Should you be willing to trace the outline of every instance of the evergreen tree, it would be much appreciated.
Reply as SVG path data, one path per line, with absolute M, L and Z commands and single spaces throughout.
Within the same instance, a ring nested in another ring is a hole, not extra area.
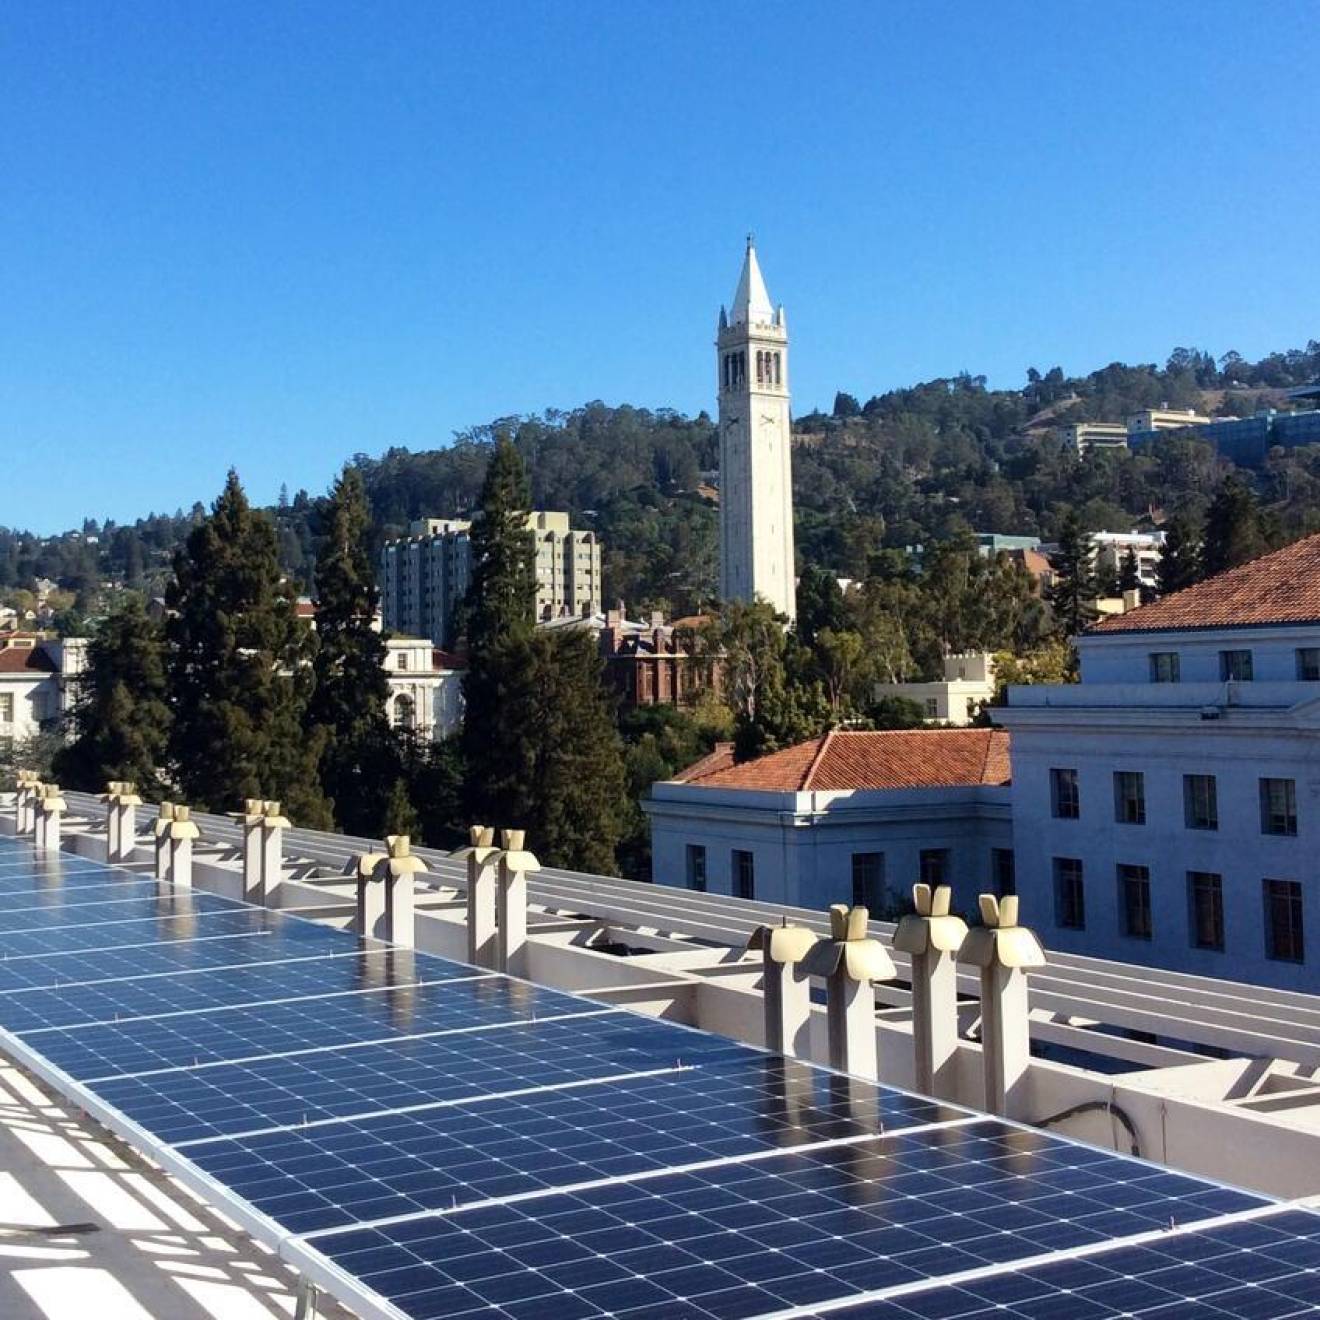
M 472 580 L 464 605 L 469 665 L 463 681 L 465 713 L 461 744 L 468 775 L 468 807 L 473 819 L 497 825 L 517 826 L 527 813 L 526 787 L 530 773 L 529 732 L 523 725 L 532 685 L 536 680 L 532 650 L 536 590 L 533 543 L 525 528 L 530 496 L 523 462 L 509 439 L 501 437 L 490 460 L 483 486 L 480 509 L 472 530 Z
M 56 754 L 54 771 L 57 779 L 72 788 L 100 792 L 110 779 L 133 781 L 143 795 L 160 796 L 167 781 L 165 769 L 171 714 L 167 701 L 163 631 L 147 615 L 140 597 L 129 595 L 122 606 L 101 623 L 88 648 L 87 668 L 77 681 L 77 694 L 73 710 L 73 739 Z
M 1165 539 L 1158 567 L 1159 588 L 1162 595 L 1186 588 L 1201 580 L 1200 543 L 1200 527 L 1189 514 L 1176 514 L 1169 521 L 1165 529 Z
M 1252 489 L 1237 474 L 1230 474 L 1223 481 L 1207 512 L 1201 558 L 1204 577 L 1209 577 L 1246 562 L 1264 553 L 1268 547 L 1259 506 Z
M 1129 546 L 1123 558 L 1121 565 L 1118 584 L 1120 592 L 1140 591 L 1142 586 L 1140 576 L 1138 559 L 1134 548 Z
M 320 782 L 341 827 L 352 835 L 373 836 L 382 831 L 384 817 L 402 783 L 400 759 L 385 713 L 389 690 L 385 667 L 387 649 L 381 635 L 372 628 L 378 597 L 368 544 L 370 520 L 361 473 L 348 466 L 335 483 L 326 512 L 326 540 L 316 564 L 317 644 L 314 661 L 315 687 L 309 706 L 309 724 L 326 739 L 320 766 Z
M 210 515 L 203 514 L 176 555 L 167 601 L 173 612 L 166 627 L 168 688 L 175 715 L 169 743 L 181 799 L 203 810 L 225 811 L 249 796 L 279 799 L 297 824 L 323 828 L 332 822 L 319 783 L 318 762 L 325 737 L 306 728 L 305 716 L 313 682 L 311 633 L 296 616 L 293 592 L 279 578 L 275 533 L 269 518 L 252 510 L 233 470 Z
M 1084 630 L 1096 617 L 1095 605 L 1096 587 L 1089 534 L 1084 531 L 1077 511 L 1069 508 L 1059 529 L 1057 552 L 1052 556 L 1051 566 L 1056 579 L 1049 590 L 1049 600 L 1054 612 L 1056 628 L 1065 636 L 1075 636 Z
M 835 576 L 819 566 L 807 564 L 799 578 L 796 591 L 796 614 L 795 631 L 799 640 L 808 647 L 814 646 L 818 632 L 823 629 L 840 630 L 847 627 L 847 615 L 842 591 Z
M 420 841 L 422 830 L 421 820 L 412 804 L 408 786 L 403 778 L 396 778 L 387 797 L 382 817 L 382 837 L 401 834 L 409 836 L 413 841 Z
M 535 630 L 535 546 L 525 527 L 530 495 L 521 458 L 507 439 L 497 445 L 486 475 L 480 513 L 473 526 L 473 576 L 466 607 L 469 667 L 464 679 L 465 715 L 461 746 L 467 773 L 468 806 L 473 820 L 527 829 L 529 846 L 548 864 L 611 872 L 624 823 L 622 752 L 594 638 L 586 630 L 552 634 Z

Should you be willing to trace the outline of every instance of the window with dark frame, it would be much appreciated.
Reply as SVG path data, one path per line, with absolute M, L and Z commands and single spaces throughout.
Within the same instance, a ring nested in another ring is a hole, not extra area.
M 1219 652 L 1220 662 L 1220 677 L 1222 681 L 1253 681 L 1253 653 L 1249 650 L 1225 650 Z
M 1053 862 L 1053 873 L 1056 928 L 1080 930 L 1085 929 L 1085 914 L 1083 864 L 1079 858 L 1054 857 Z
M 1152 938 L 1152 920 L 1149 869 L 1144 865 L 1119 864 L 1117 868 L 1117 878 L 1119 889 L 1119 906 L 1123 934 L 1131 938 L 1148 940 Z
M 749 850 L 734 849 L 731 854 L 732 890 L 734 896 L 743 899 L 753 899 L 755 895 L 754 866 L 754 854 Z
M 941 884 L 948 883 L 948 868 L 949 853 L 947 849 L 923 849 L 919 855 L 919 879 L 933 888 Z
M 1299 963 L 1304 961 L 1302 892 L 1300 882 L 1266 878 L 1262 883 L 1264 904 L 1266 956 L 1272 960 Z
M 1295 781 L 1290 778 L 1261 778 L 1259 782 L 1260 790 L 1260 806 L 1261 832 L 1265 834 L 1295 836 L 1298 830 Z
M 1178 652 L 1159 652 L 1150 654 L 1150 674 L 1152 683 L 1176 683 L 1180 681 L 1180 658 Z
M 992 880 L 995 893 L 999 897 L 1016 894 L 1015 862 L 1014 849 L 994 848 L 992 852 Z
M 1187 829 L 1218 830 L 1217 789 L 1215 775 L 1183 775 L 1184 793 L 1185 825 Z
M 1222 876 L 1215 873 L 1192 871 L 1187 873 L 1190 941 L 1193 947 L 1222 952 L 1225 947 Z
M 686 879 L 688 888 L 697 892 L 707 892 L 707 859 L 705 845 L 688 844 L 686 848 Z
M 1080 815 L 1080 801 L 1077 769 L 1073 768 L 1051 768 L 1050 773 L 1052 814 L 1057 819 L 1077 819 Z
M 1144 788 L 1144 776 L 1143 772 L 1127 771 L 1118 771 L 1113 774 L 1116 822 L 1127 824 L 1146 824 L 1146 815 Z
M 852 901 L 855 906 L 865 906 L 873 916 L 882 913 L 885 898 L 885 879 L 884 856 L 883 852 L 858 852 L 851 855 L 852 887 Z
M 1296 675 L 1298 680 L 1310 682 L 1320 681 L 1320 647 L 1296 648 Z

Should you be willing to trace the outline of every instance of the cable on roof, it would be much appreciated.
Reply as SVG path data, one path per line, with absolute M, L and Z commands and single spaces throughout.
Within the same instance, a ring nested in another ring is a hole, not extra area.
M 1142 1154 L 1140 1147 L 1139 1135 L 1131 1118 L 1124 1110 L 1110 1100 L 1095 1100 L 1079 1103 L 1046 1118 L 1033 1121 L 1033 1126 L 1047 1128 L 1070 1118 L 1092 1112 L 1100 1112 L 1105 1113 L 1122 1127 L 1128 1136 L 1130 1144 L 1130 1154 L 1140 1158 Z

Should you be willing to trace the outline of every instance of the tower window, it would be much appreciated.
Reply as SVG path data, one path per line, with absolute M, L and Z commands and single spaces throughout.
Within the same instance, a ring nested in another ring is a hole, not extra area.
M 773 354 L 774 368 L 774 384 L 779 387 L 782 383 L 781 372 L 781 355 L 778 351 Z

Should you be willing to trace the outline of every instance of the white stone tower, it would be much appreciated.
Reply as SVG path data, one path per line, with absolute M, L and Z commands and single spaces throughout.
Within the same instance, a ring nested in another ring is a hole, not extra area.
M 743 267 L 731 309 L 720 309 L 717 345 L 719 400 L 720 469 L 721 598 L 728 600 L 764 599 L 791 620 L 795 617 L 795 589 L 787 327 L 783 307 L 773 308 L 757 261 L 753 239 L 749 234 Z

